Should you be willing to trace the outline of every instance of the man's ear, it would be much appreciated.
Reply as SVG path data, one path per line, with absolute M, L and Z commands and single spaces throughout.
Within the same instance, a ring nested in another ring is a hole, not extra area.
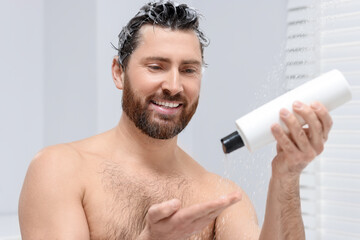
M 124 85 L 124 73 L 123 69 L 119 64 L 118 60 L 118 56 L 115 56 L 112 63 L 112 74 L 113 80 L 115 84 L 115 85 L 118 89 L 122 90 Z

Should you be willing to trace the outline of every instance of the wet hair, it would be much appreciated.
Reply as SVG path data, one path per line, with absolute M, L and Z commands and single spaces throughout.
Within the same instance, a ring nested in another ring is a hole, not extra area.
M 193 30 L 196 34 L 200 43 L 202 58 L 203 56 L 204 47 L 209 46 L 209 41 L 199 28 L 199 19 L 201 16 L 196 10 L 184 4 L 177 4 L 171 1 L 161 1 L 159 2 L 150 2 L 143 6 L 140 10 L 128 23 L 122 30 L 118 36 L 119 37 L 118 48 L 114 47 L 118 52 L 118 61 L 124 70 L 126 68 L 129 58 L 128 58 L 137 47 L 138 45 L 140 36 L 139 31 L 142 26 L 146 24 L 168 28 L 175 30 Z

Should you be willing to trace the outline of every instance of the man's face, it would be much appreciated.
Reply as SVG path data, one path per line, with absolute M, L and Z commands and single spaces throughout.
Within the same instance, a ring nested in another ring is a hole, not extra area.
M 140 30 L 140 42 L 137 48 L 130 57 L 124 76 L 123 103 L 123 110 L 142 132 L 153 138 L 160 139 L 168 139 L 174 137 L 183 130 L 190 120 L 195 112 L 198 103 L 201 79 L 202 59 L 199 40 L 193 31 L 175 31 L 155 26 L 145 25 Z

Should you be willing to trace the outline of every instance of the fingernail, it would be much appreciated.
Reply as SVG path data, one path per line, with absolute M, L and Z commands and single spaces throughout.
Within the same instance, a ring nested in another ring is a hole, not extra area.
M 303 106 L 303 104 L 301 102 L 297 101 L 296 100 L 293 104 L 294 108 L 300 110 Z
M 287 117 L 291 114 L 290 113 L 287 109 L 281 109 L 280 112 L 281 116 L 286 117 Z
M 316 103 L 312 103 L 311 106 L 314 110 L 319 110 L 321 108 L 320 104 Z

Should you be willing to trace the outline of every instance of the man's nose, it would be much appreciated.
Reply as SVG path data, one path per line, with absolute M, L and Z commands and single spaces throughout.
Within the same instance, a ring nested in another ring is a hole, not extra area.
M 169 71 L 169 73 L 164 80 L 162 84 L 162 88 L 164 92 L 165 91 L 169 92 L 171 96 L 173 96 L 183 91 L 183 86 L 180 74 L 178 69 L 173 69 L 175 70 Z

